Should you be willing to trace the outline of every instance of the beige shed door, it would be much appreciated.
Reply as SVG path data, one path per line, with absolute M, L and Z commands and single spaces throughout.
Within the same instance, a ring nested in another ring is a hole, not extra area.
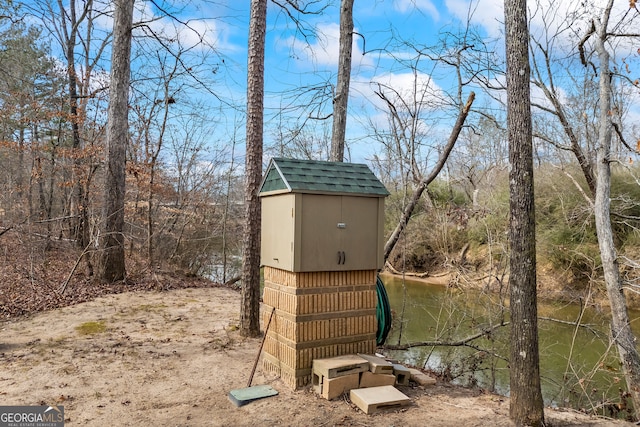
M 377 268 L 378 212 L 378 199 L 370 197 L 338 196 L 314 195 L 304 194 L 302 201 L 302 227 L 300 235 L 300 263 L 301 271 L 327 271 L 373 269 Z
M 295 198 L 293 194 L 285 194 L 262 199 L 262 222 L 261 245 L 261 262 L 265 265 L 289 271 L 293 271 L 294 265 L 293 253 L 294 249 L 294 220 Z

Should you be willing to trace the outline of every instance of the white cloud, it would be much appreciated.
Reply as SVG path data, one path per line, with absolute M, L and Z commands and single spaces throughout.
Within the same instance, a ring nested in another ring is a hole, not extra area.
M 530 88 L 530 97 L 532 102 L 550 109 L 554 108 L 553 106 L 544 93 L 543 89 L 531 83 Z M 495 87 L 506 87 L 506 80 L 505 76 L 500 76 L 491 80 L 490 84 Z M 502 103 L 503 107 L 506 106 L 507 100 L 507 94 L 505 89 L 494 93 L 497 99 Z M 567 95 L 566 91 L 562 88 L 556 86 L 555 89 L 559 100 L 562 104 L 566 101 Z
M 577 2 L 573 0 L 528 0 L 527 3 L 529 20 L 531 20 L 530 29 L 532 33 L 538 32 L 547 27 L 553 32 L 560 28 L 565 29 L 570 28 L 575 31 L 579 31 L 591 22 L 591 19 L 601 15 L 604 2 L 593 2 L 597 5 L 584 5 L 584 2 Z M 463 23 L 468 21 L 472 24 L 480 26 L 485 29 L 490 36 L 495 37 L 501 36 L 504 31 L 504 0 L 445 0 L 447 11 Z M 617 1 L 614 6 L 611 23 L 616 22 L 615 18 L 622 16 L 628 9 L 628 3 L 623 1 Z M 398 0 L 399 3 L 411 3 L 413 0 Z
M 235 47 L 227 43 L 227 37 L 224 29 L 220 27 L 220 23 L 214 20 L 190 20 L 186 26 L 169 18 L 165 18 L 153 22 L 148 25 L 155 33 L 160 35 L 174 43 L 179 43 L 185 48 L 191 48 L 199 45 L 212 47 L 220 51 L 235 51 Z
M 414 11 L 418 10 L 426 14 L 431 17 L 435 21 L 440 21 L 440 14 L 438 10 L 431 0 L 394 0 L 394 9 L 401 13 L 410 13 Z
M 317 36 L 315 41 L 310 43 L 294 37 L 282 40 L 281 44 L 283 44 L 294 53 L 294 57 L 300 65 L 311 63 L 317 66 L 322 66 L 336 68 L 338 64 L 339 48 L 339 25 L 334 23 L 316 25 Z M 353 37 L 352 54 L 352 69 L 357 69 L 361 67 L 368 66 L 372 64 L 371 60 L 368 56 L 364 55 L 360 47 L 358 36 Z
M 339 46 L 339 25 L 334 23 L 327 24 L 321 24 L 317 26 L 318 36 L 316 43 L 307 46 L 311 55 L 315 60 L 318 65 L 337 66 L 338 62 Z
M 388 108 L 384 101 L 375 92 L 380 92 L 391 102 L 399 106 L 405 104 L 413 107 L 416 103 L 420 104 L 421 109 L 427 108 L 442 96 L 442 89 L 433 81 L 429 75 L 419 72 L 415 74 L 411 72 L 405 73 L 388 73 L 373 77 L 373 79 L 365 81 L 361 79 L 352 81 L 352 87 L 353 95 L 358 95 L 361 99 L 365 99 L 372 104 L 378 109 L 385 110 Z
M 214 15 L 205 11 L 185 11 L 178 16 L 179 21 L 171 17 L 157 14 L 151 2 L 136 3 L 137 8 L 134 12 L 134 22 L 142 22 L 156 34 L 173 43 L 178 43 L 186 49 L 198 46 L 206 46 L 215 48 L 219 52 L 226 54 L 237 52 L 240 48 L 229 42 L 231 30 L 223 20 L 217 19 L 204 19 L 200 17 Z
M 499 36 L 503 31 L 504 12 L 503 11 L 503 0 L 475 0 L 471 1 L 465 0 L 446 0 L 446 6 L 449 12 L 463 23 L 469 20 L 471 24 L 478 25 L 484 28 L 490 36 L 495 37 Z

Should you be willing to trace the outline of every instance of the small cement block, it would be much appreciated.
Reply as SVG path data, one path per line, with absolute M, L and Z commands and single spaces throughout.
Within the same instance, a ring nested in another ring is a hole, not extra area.
M 408 386 L 411 377 L 411 373 L 409 369 L 402 365 L 398 364 L 393 364 L 394 374 L 396 378 L 396 385 Z
M 363 372 L 360 379 L 359 388 L 375 387 L 389 385 L 393 386 L 396 382 L 396 376 L 392 374 L 375 374 L 371 372 Z
M 350 391 L 350 399 L 355 404 L 365 413 L 369 414 L 386 409 L 396 408 L 410 404 L 410 398 L 392 386 L 388 385 L 384 386 L 367 388 L 354 389 Z
M 340 376 L 363 372 L 369 370 L 369 364 L 367 360 L 355 355 L 348 355 L 331 358 L 323 359 L 317 359 L 313 360 L 313 364 L 312 371 L 314 376 L 323 377 L 327 379 L 335 378 Z
M 412 380 L 421 386 L 430 386 L 436 384 L 436 380 L 428 375 L 427 375 L 416 369 L 409 368 L 411 379 Z
M 360 373 L 355 373 L 330 379 L 326 378 L 323 379 L 322 388 L 322 397 L 328 400 L 332 400 L 351 390 L 359 387 Z
M 366 359 L 369 363 L 369 370 L 376 374 L 393 374 L 393 365 L 385 360 L 379 357 L 371 355 L 358 354 L 359 357 Z

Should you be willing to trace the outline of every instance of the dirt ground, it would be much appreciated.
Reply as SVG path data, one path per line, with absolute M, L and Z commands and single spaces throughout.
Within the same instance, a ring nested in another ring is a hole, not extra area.
M 243 339 L 238 333 L 240 297 L 238 292 L 228 288 L 212 287 L 161 291 L 139 291 L 109 295 L 75 305 L 2 321 L 0 325 L 0 355 L 3 367 L 0 373 L 0 405 L 64 405 L 67 426 L 488 426 L 512 426 L 508 416 L 509 398 L 443 384 L 422 388 L 416 386 L 399 388 L 413 400 L 410 406 L 373 415 L 365 415 L 345 397 L 332 401 L 324 400 L 309 389 L 291 391 L 278 378 L 266 377 L 259 364 L 252 385 L 271 384 L 280 394 L 237 408 L 228 399 L 229 390 L 245 387 L 260 346 L 260 339 Z M 590 417 L 576 412 L 547 409 L 545 418 L 552 426 L 625 426 L 631 424 Z

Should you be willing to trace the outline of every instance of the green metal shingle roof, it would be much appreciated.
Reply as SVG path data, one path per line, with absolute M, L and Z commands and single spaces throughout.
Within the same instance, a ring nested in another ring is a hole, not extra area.
M 260 189 L 260 194 L 271 193 L 282 193 L 287 192 L 329 194 L 337 193 L 344 194 L 385 196 L 390 195 L 384 186 L 376 177 L 367 165 L 350 163 L 303 160 L 278 158 L 273 158 L 268 167 Z

